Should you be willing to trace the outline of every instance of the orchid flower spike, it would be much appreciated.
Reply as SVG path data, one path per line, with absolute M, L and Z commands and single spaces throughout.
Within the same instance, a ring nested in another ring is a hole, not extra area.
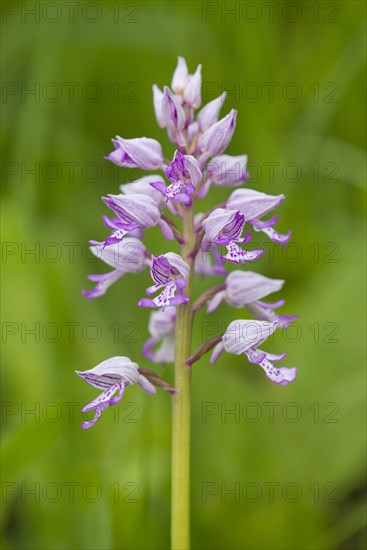
M 285 355 L 275 355 L 260 350 L 261 344 L 278 328 L 287 328 L 296 317 L 279 314 L 278 309 L 286 302 L 282 299 L 269 302 L 267 296 L 283 289 L 284 281 L 241 269 L 241 264 L 259 259 L 265 251 L 250 243 L 251 231 L 245 231 L 245 224 L 268 235 L 273 242 L 286 245 L 292 233 L 281 234 L 274 229 L 278 216 L 265 219 L 285 198 L 283 194 L 271 195 L 241 186 L 249 184 L 248 158 L 244 151 L 229 155 L 226 150 L 230 144 L 236 127 L 237 109 L 220 115 L 226 91 L 202 107 L 202 65 L 191 74 L 184 58 L 179 56 L 170 86 L 153 84 L 153 106 L 158 126 L 165 130 L 175 149 L 173 157 L 163 153 L 160 142 L 149 137 L 127 139 L 117 135 L 112 141 L 114 150 L 104 158 L 120 167 L 149 171 L 144 176 L 119 186 L 118 194 L 108 194 L 102 199 L 114 216 L 103 216 L 104 225 L 111 231 L 104 241 L 90 241 L 92 254 L 112 268 L 108 273 L 88 275 L 95 288 L 83 291 L 83 295 L 91 299 L 104 295 L 112 284 L 127 274 L 136 274 L 149 267 L 153 284 L 146 289 L 147 296 L 140 299 L 138 306 L 152 309 L 149 322 L 149 337 L 144 344 L 142 352 L 144 359 L 163 365 L 178 360 L 174 370 L 178 386 L 174 389 L 156 373 L 139 366 L 126 357 L 114 357 L 79 375 L 104 392 L 82 410 L 95 410 L 95 419 L 83 423 L 84 429 L 94 425 L 104 409 L 120 401 L 127 386 L 136 383 L 149 393 L 155 393 L 155 386 L 161 387 L 179 399 L 186 390 L 181 383 L 189 368 L 212 349 L 211 363 L 224 351 L 237 355 L 245 354 L 249 362 L 259 364 L 269 379 L 277 384 L 286 385 L 295 379 L 296 368 L 276 368 L 273 363 L 283 359 Z M 224 334 L 204 341 L 194 353 L 190 349 L 192 325 L 197 312 L 206 304 L 208 313 L 213 312 L 224 301 L 233 308 L 244 308 L 256 320 L 240 319 L 229 324 Z M 197 205 L 211 191 L 219 187 L 224 192 L 231 187 L 238 187 L 207 212 Z M 202 276 L 223 278 L 197 297 L 193 296 L 195 278 Z M 165 240 L 157 240 L 154 232 L 150 241 L 153 250 L 148 251 L 142 242 L 147 230 L 159 228 Z M 170 247 L 161 249 L 162 242 L 174 240 L 179 249 L 178 254 Z M 179 432 L 182 421 L 181 408 L 173 423 Z M 229 262 L 236 264 L 236 270 L 228 272 Z

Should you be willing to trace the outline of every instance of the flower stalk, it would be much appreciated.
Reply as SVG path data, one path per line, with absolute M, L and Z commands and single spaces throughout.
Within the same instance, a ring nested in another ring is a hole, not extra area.
M 177 392 L 172 398 L 172 477 L 171 516 L 171 550 L 188 550 L 190 546 L 190 438 L 191 416 L 191 367 L 185 364 L 186 359 L 190 356 L 191 350 L 192 321 L 191 304 L 193 264 L 188 255 L 194 244 L 193 210 L 190 206 L 184 213 L 183 222 L 185 244 L 181 248 L 181 255 L 190 267 L 186 295 L 190 301 L 177 307 L 177 312 L 175 336 L 175 387 Z

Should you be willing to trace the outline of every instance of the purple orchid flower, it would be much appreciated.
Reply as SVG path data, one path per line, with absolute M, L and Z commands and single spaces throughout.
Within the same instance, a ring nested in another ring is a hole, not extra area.
M 154 170 L 162 167 L 164 162 L 162 150 L 160 143 L 153 139 L 143 137 L 143 138 L 124 139 L 117 135 L 116 138 L 112 140 L 115 150 L 105 157 L 106 159 L 111 161 L 115 164 L 122 167 L 136 167 L 148 170 Z
M 155 200 L 149 195 L 138 194 L 130 193 L 132 194 L 108 195 L 108 198 L 102 197 L 105 204 L 116 214 L 117 218 L 110 219 L 104 215 L 104 221 L 105 225 L 114 231 L 102 244 L 91 240 L 91 244 L 101 244 L 108 246 L 119 242 L 128 234 L 137 229 L 148 229 L 158 225 L 168 239 L 172 240 L 174 237 L 172 232 L 167 225 L 161 218 L 161 213 Z
M 164 183 L 157 181 L 151 183 L 150 185 L 164 195 L 167 201 L 171 199 L 177 202 L 181 202 L 187 205 L 191 204 L 191 197 L 195 190 L 195 188 L 202 179 L 202 173 L 196 159 L 190 155 L 183 155 L 178 149 L 175 153 L 174 158 L 170 165 L 165 170 L 166 177 L 172 182 L 167 188 Z
M 244 214 L 247 222 L 251 223 L 256 231 L 261 231 L 268 235 L 272 241 L 284 245 L 289 241 L 292 234 L 290 230 L 286 235 L 278 233 L 273 227 L 276 223 L 279 217 L 275 216 L 268 221 L 261 221 L 261 217 L 268 213 L 281 204 L 286 197 L 282 194 L 277 196 L 273 196 L 250 189 L 236 189 L 230 196 L 226 204 L 227 209 L 238 210 Z
M 89 291 L 83 290 L 82 292 L 83 296 L 92 299 L 96 298 L 105 294 L 108 288 L 127 273 L 138 273 L 144 270 L 150 263 L 149 256 L 144 245 L 139 239 L 128 237 L 123 241 L 106 247 L 102 244 L 91 246 L 90 250 L 92 254 L 114 269 L 113 271 L 108 273 L 95 275 L 89 275 L 88 279 L 97 283 L 96 287 Z
M 216 245 L 212 242 L 205 240 L 201 242 L 200 248 L 195 257 L 194 268 L 194 273 L 202 277 L 219 275 L 224 277 L 227 273 L 223 265 L 224 261 L 222 258 L 221 254 Z M 198 213 L 194 219 L 194 224 L 197 228 L 198 232 L 201 227 L 201 222 L 204 216 L 204 213 Z
M 223 299 L 232 307 L 239 308 L 253 304 L 264 303 L 258 301 L 272 293 L 280 290 L 284 284 L 284 280 L 271 279 L 257 273 L 249 271 L 235 270 L 228 275 L 224 284 L 225 288 L 216 294 L 208 305 L 207 312 L 213 312 L 219 305 Z M 279 307 L 285 303 L 284 300 L 279 300 L 274 307 Z
M 237 111 L 232 109 L 228 115 L 211 126 L 200 136 L 198 144 L 200 149 L 204 155 L 204 158 L 212 157 L 221 154 L 227 147 L 233 135 L 236 123 Z
M 227 155 L 221 155 L 212 159 L 207 166 L 207 177 L 213 185 L 220 186 L 237 186 L 242 184 L 249 179 L 249 175 L 246 168 L 248 159 L 246 155 L 233 156 Z
M 164 88 L 162 102 L 162 115 L 164 118 L 165 126 L 170 134 L 172 141 L 175 141 L 178 133 L 184 128 L 185 124 L 185 112 L 179 102 L 176 96 L 171 91 L 166 85 Z
M 232 354 L 239 355 L 245 353 L 250 363 L 259 364 L 265 372 L 267 377 L 273 382 L 280 385 L 287 385 L 295 379 L 297 369 L 284 367 L 276 368 L 272 362 L 277 362 L 283 360 L 287 354 L 276 355 L 261 351 L 259 347 L 276 329 L 280 325 L 276 322 L 271 323 L 263 321 L 241 320 L 237 320 L 230 323 L 222 337 L 221 342 L 215 347 L 211 357 L 211 363 L 215 362 L 224 350 Z
M 174 335 L 175 331 L 176 309 L 175 307 L 167 307 L 164 311 L 160 310 L 152 312 L 150 318 L 148 327 L 151 336 L 145 343 L 143 347 L 143 355 L 152 361 L 163 365 L 174 361 L 175 345 L 175 339 Z M 152 349 L 159 343 L 161 345 L 156 349 Z
M 92 369 L 85 371 L 77 371 L 75 372 L 90 385 L 104 391 L 98 397 L 82 408 L 82 412 L 95 411 L 95 417 L 90 421 L 84 421 L 82 424 L 83 429 L 87 429 L 93 426 L 101 416 L 103 410 L 118 403 L 122 398 L 127 387 L 136 383 L 147 393 L 152 395 L 156 393 L 156 388 L 138 371 L 139 365 L 133 362 L 127 357 L 121 356 L 117 356 L 104 361 Z M 117 391 L 119 395 L 115 395 Z
M 162 309 L 168 306 L 186 303 L 188 299 L 184 294 L 184 290 L 187 285 L 187 281 L 189 273 L 189 266 L 178 254 L 171 252 L 152 258 L 151 272 L 151 276 L 156 284 L 146 289 L 148 296 L 163 288 L 162 293 L 154 299 L 142 298 L 138 304 L 143 307 L 154 308 L 162 307 Z
M 293 320 L 299 317 L 296 315 L 292 316 L 280 315 L 276 314 L 274 310 L 284 305 L 286 300 L 279 300 L 273 303 L 263 302 L 261 299 L 272 293 L 279 291 L 284 285 L 285 280 L 272 279 L 250 271 L 235 270 L 228 275 L 224 284 L 224 289 L 217 292 L 208 305 L 207 312 L 212 312 L 217 308 L 223 299 L 231 306 L 236 308 L 245 307 L 258 319 L 270 322 L 278 322 L 280 327 L 287 328 Z
M 183 112 L 185 124 L 185 114 L 181 109 L 177 109 L 177 105 L 181 106 L 183 102 L 183 94 L 190 77 L 186 63 L 183 57 L 178 57 L 178 63 L 174 73 L 171 86 L 174 94 L 167 88 L 166 94 L 165 107 L 163 107 L 164 94 L 156 84 L 153 85 L 153 104 L 156 117 L 158 124 L 161 128 L 165 128 L 167 125 L 167 116 L 172 119 L 173 110 L 176 109 L 176 114 L 173 118 L 176 128 L 180 126 L 181 116 L 181 112 Z M 175 117 L 178 120 L 175 122 Z
M 213 211 L 202 223 L 205 232 L 204 241 L 209 241 L 221 246 L 226 246 L 227 250 L 227 254 L 223 258 L 237 264 L 241 262 L 244 266 L 245 261 L 252 261 L 256 260 L 263 254 L 264 250 L 245 251 L 240 248 L 237 243 L 245 243 L 249 241 L 251 237 L 250 231 L 244 238 L 240 237 L 244 227 L 246 217 L 238 211 L 219 208 Z

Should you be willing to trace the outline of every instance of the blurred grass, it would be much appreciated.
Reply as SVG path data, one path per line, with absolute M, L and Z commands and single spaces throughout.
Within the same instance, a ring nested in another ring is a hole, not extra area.
M 83 20 L 79 6 L 72 24 L 65 15 L 55 24 L 27 16 L 24 24 L 19 13 L 8 17 L 2 32 L 2 71 L 4 83 L 59 83 L 64 93 L 56 102 L 15 94 L 3 99 L 2 159 L 19 171 L 11 177 L 3 173 L 3 241 L 19 247 L 19 253 L 3 258 L 3 323 L 18 323 L 19 333 L 3 337 L 2 395 L 4 406 L 2 457 L 2 547 L 26 550 L 80 548 L 166 549 L 169 545 L 170 406 L 168 394 L 149 398 L 132 387 L 117 413 L 108 410 L 92 431 L 80 431 L 80 407 L 96 393 L 75 378 L 74 369 L 88 369 L 109 356 L 125 354 L 138 358 L 147 334 L 148 312 L 135 307 L 149 281 L 149 273 L 119 282 L 102 299 L 89 303 L 80 296 L 88 273 L 106 270 L 81 252 L 88 239 L 103 237 L 101 214 L 105 211 L 99 196 L 118 190 L 117 184 L 135 178 L 129 170 L 114 171 L 101 157 L 110 150 L 110 138 L 117 133 L 126 137 L 147 136 L 162 140 L 168 157 L 174 150 L 155 123 L 151 99 L 151 83 L 169 83 L 178 55 L 184 55 L 192 69 L 201 61 L 206 85 L 242 90 L 246 83 L 279 82 L 274 102 L 269 101 L 262 85 L 263 96 L 256 103 L 230 93 L 223 111 L 239 108 L 238 126 L 228 153 L 247 153 L 254 166 L 251 172 L 253 187 L 272 193 L 285 193 L 288 199 L 280 209 L 279 230 L 291 228 L 302 257 L 293 263 L 275 246 L 273 263 L 267 252 L 257 266 L 264 274 L 285 279 L 286 312 L 299 314 L 300 337 L 292 343 L 293 333 L 278 334 L 270 349 L 288 352 L 287 365 L 299 367 L 297 382 L 285 389 L 271 386 L 260 371 L 239 357 L 225 356 L 213 367 L 204 359 L 194 368 L 192 476 L 193 544 L 196 549 L 358 549 L 364 547 L 364 505 L 365 357 L 362 345 L 365 334 L 363 275 L 364 259 L 365 95 L 365 3 L 351 0 L 332 4 L 338 7 L 337 23 L 314 22 L 309 2 L 302 3 L 302 19 L 291 24 L 278 15 L 273 24 L 263 15 L 257 23 L 220 17 L 220 11 L 203 22 L 201 2 L 137 2 L 137 24 L 122 22 L 128 11 L 121 2 L 121 21 L 114 24 L 110 3 L 101 3 L 102 17 L 96 24 Z M 193 344 L 200 344 L 205 322 L 228 323 L 237 313 L 223 305 L 214 315 L 199 314 Z M 252 481 L 264 492 L 258 502 L 219 493 L 221 483 L 242 488 Z M 37 342 L 32 334 L 22 338 L 22 322 L 25 329 L 55 323 L 61 328 L 60 340 L 52 343 L 53 333 Z M 243 408 L 251 402 L 260 406 L 261 416 L 257 422 L 243 416 L 225 415 L 226 409 Z M 37 164 L 57 163 L 62 173 L 52 183 L 53 171 L 38 177 L 23 172 Z M 302 90 L 301 100 L 294 103 L 284 100 L 281 91 L 288 82 L 297 82 Z M 100 101 L 85 101 L 80 90 L 91 81 L 103 90 Z M 155 229 L 144 240 L 153 252 L 166 251 L 166 244 Z M 302 494 L 298 502 L 290 502 L 281 494 L 286 483 L 298 483 Z M 294 183 L 282 170 L 289 161 L 302 167 L 301 177 Z M 217 189 L 204 201 L 203 209 L 225 199 L 227 192 Z M 327 82 L 337 83 L 337 102 L 325 103 Z M 290 402 L 301 408 L 301 418 L 294 423 L 286 416 Z M 219 412 L 202 422 L 206 403 L 217 403 Z M 137 103 L 126 103 L 127 83 L 135 83 Z M 102 334 L 93 342 L 93 331 L 82 334 L 88 323 L 98 323 Z M 87 163 L 97 163 L 102 175 L 94 181 L 93 171 L 82 173 Z M 219 491 L 204 502 L 204 483 L 212 483 Z M 68 101 L 66 82 L 78 82 L 74 101 Z M 39 242 L 41 257 L 21 254 L 22 247 L 33 248 Z M 269 482 L 278 483 L 274 502 L 269 502 L 266 487 Z M 56 243 L 62 252 L 57 262 L 47 261 L 54 254 L 49 242 Z M 328 342 L 329 323 L 335 323 L 337 342 Z M 265 162 L 278 162 L 272 183 Z M 112 86 L 118 81 L 122 100 L 115 103 Z M 274 422 L 269 422 L 267 404 L 276 404 Z M 130 342 L 128 322 L 135 322 L 138 330 Z M 320 102 L 313 101 L 313 84 L 319 83 Z M 69 338 L 66 323 L 75 323 L 75 338 Z M 35 487 L 41 497 L 26 495 L 22 489 Z M 74 259 L 69 256 L 66 243 L 76 243 Z M 39 403 L 40 415 L 23 414 Z M 320 15 L 326 15 L 329 3 L 319 2 Z M 102 492 L 95 503 L 93 493 L 93 482 Z M 337 488 L 333 502 L 328 502 L 329 489 Z M 315 323 L 319 324 L 320 342 L 314 338 Z M 75 163 L 75 177 L 69 178 L 70 163 Z M 198 294 L 209 282 L 197 281 Z M 12 496 L 6 492 L 15 486 L 21 489 Z M 332 182 L 324 179 L 336 167 Z M 315 497 L 315 483 L 320 489 L 319 503 Z M 19 411 L 9 415 L 9 406 L 19 407 Z M 172 380 L 171 366 L 163 373 Z M 111 326 L 120 326 L 118 339 Z M 72 496 L 69 483 L 78 483 Z M 257 179 L 256 165 L 263 169 Z

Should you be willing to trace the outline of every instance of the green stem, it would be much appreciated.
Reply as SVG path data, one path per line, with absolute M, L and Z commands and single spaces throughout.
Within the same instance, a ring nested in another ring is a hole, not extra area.
M 177 307 L 175 338 L 175 386 L 177 393 L 172 398 L 172 494 L 171 505 L 172 509 L 171 518 L 171 550 L 189 550 L 190 546 L 190 431 L 191 407 L 190 398 L 191 368 L 184 363 L 190 357 L 191 351 L 192 317 L 191 308 L 191 301 L 193 266 L 193 261 L 189 257 L 189 253 L 192 249 L 194 244 L 193 215 L 193 207 L 187 207 L 183 215 L 183 235 L 185 242 L 181 248 L 182 258 L 190 265 L 190 272 L 186 290 L 186 294 L 190 301 Z

